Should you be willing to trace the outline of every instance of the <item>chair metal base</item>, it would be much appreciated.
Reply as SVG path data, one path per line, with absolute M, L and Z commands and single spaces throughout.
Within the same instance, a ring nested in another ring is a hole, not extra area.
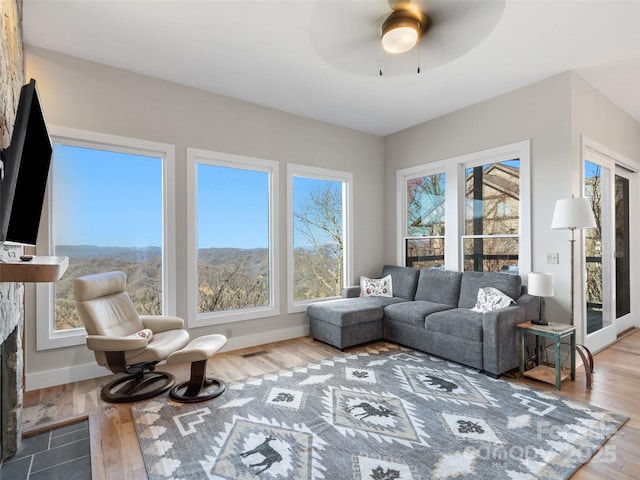
M 101 392 L 101 397 L 105 402 L 114 403 L 122 403 L 133 402 L 150 398 L 160 394 L 168 390 L 174 385 L 175 379 L 173 375 L 166 372 L 155 371 L 151 372 L 147 372 L 143 375 L 137 374 L 130 374 L 119 377 L 102 387 Z
M 190 381 L 183 382 L 175 386 L 170 390 L 169 395 L 173 400 L 183 403 L 194 403 L 212 399 L 222 394 L 226 389 L 226 384 L 218 379 L 212 378 L 206 380 L 198 393 L 190 396 L 189 391 L 192 386 Z M 180 392 L 184 389 L 184 393 Z
M 207 360 L 191 362 L 191 377 L 188 381 L 180 383 L 170 390 L 169 395 L 173 400 L 183 403 L 192 403 L 204 401 L 212 399 L 222 394 L 226 389 L 226 384 L 220 379 L 206 377 L 206 369 Z

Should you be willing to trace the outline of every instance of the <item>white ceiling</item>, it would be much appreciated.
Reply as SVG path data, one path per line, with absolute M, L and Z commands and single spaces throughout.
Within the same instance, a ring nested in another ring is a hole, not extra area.
M 540 0 L 536 1 L 514 0 L 414 0 L 434 18 L 418 50 L 393 58 L 380 55 L 378 39 L 381 22 L 391 11 L 387 0 L 252 0 L 122 0 L 24 0 L 23 19 L 25 43 L 308 117 L 380 135 L 389 134 L 571 69 L 640 122 L 640 0 Z M 421 73 L 416 72 L 419 57 Z

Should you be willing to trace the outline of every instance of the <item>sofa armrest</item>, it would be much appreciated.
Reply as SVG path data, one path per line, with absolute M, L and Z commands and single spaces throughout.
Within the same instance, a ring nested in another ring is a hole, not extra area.
M 359 297 L 361 292 L 361 287 L 358 285 L 354 286 L 350 286 L 346 287 L 342 290 L 342 297 L 345 298 L 352 298 Z
M 494 375 L 499 375 L 519 366 L 519 353 L 517 324 L 537 318 L 539 306 L 539 297 L 523 294 L 518 299 L 514 305 L 483 314 L 483 367 L 485 371 Z

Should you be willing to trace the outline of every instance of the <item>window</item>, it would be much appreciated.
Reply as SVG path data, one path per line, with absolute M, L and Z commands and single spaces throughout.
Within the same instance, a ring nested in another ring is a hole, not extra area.
M 288 257 L 289 312 L 303 311 L 307 303 L 314 300 L 339 297 L 344 286 L 351 280 L 349 275 L 350 255 L 349 197 L 351 189 L 352 175 L 348 173 L 289 164 L 288 169 L 289 198 Z
M 445 268 L 449 270 L 499 271 L 516 273 L 530 271 L 530 212 L 529 161 L 530 141 L 525 141 L 397 171 L 398 211 L 398 262 L 408 266 Z
M 407 216 L 405 254 L 405 265 L 416 267 L 440 267 L 444 266 L 445 234 L 445 202 L 446 196 L 445 173 L 436 173 L 406 179 Z
M 464 270 L 518 272 L 518 265 L 520 218 L 520 159 L 513 159 L 508 161 L 465 168 L 465 233 L 463 237 L 464 261 Z
M 512 204 L 507 202 L 502 202 L 502 201 L 497 204 L 497 216 L 502 218 L 506 217 L 510 217 L 513 213 L 513 211 Z
M 203 326 L 278 314 L 276 262 L 277 208 L 277 162 L 221 153 L 190 149 L 186 151 L 190 170 L 188 190 L 191 194 L 189 200 L 189 265 L 190 327 Z
M 119 270 L 127 274 L 127 291 L 141 314 L 153 314 L 174 313 L 174 290 L 168 279 L 167 264 L 172 256 L 168 231 L 171 227 L 167 213 L 168 197 L 173 190 L 166 185 L 167 172 L 173 165 L 172 147 L 129 139 L 61 129 L 61 135 L 56 135 L 54 130 L 53 141 L 54 147 L 48 194 L 48 215 L 51 226 L 38 248 L 48 254 L 69 257 L 69 268 L 61 280 L 55 284 L 41 286 L 38 297 L 38 350 L 82 343 L 84 339 L 84 328 L 76 310 L 73 295 L 73 279 L 83 275 Z

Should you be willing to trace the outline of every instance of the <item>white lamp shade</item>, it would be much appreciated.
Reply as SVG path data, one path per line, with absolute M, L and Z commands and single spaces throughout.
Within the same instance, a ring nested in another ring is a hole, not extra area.
M 569 229 L 596 228 L 595 218 L 588 198 L 580 197 L 581 198 L 563 199 L 557 201 L 555 207 L 551 224 L 551 229 Z
M 554 295 L 554 278 L 553 274 L 547 273 L 530 272 L 528 276 L 528 283 L 527 292 L 532 295 L 542 297 L 550 297 Z

